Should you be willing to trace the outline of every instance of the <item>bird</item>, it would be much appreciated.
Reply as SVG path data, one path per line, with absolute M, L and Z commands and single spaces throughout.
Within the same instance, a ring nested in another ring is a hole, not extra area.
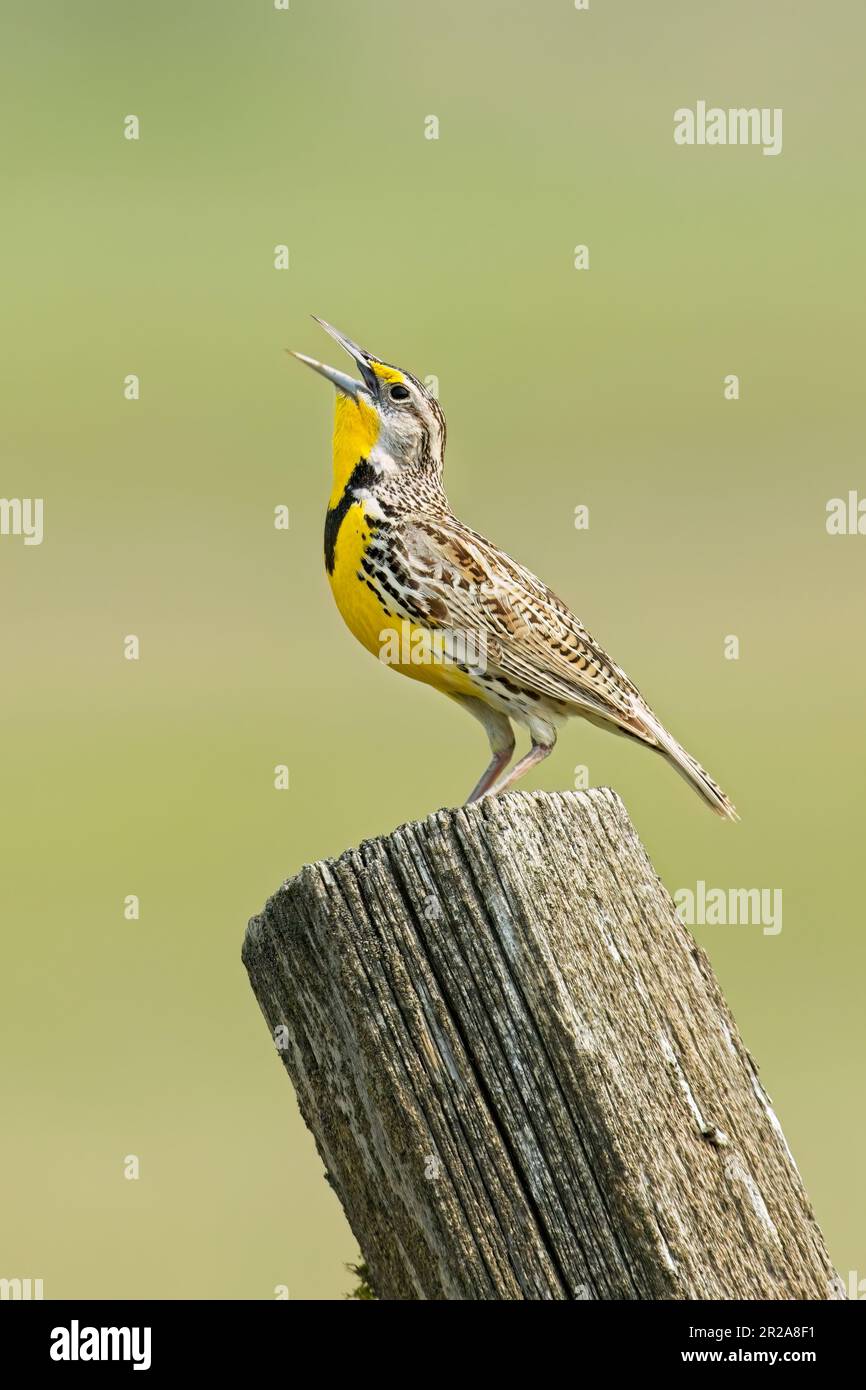
M 325 568 L 336 605 L 350 631 L 365 648 L 401 673 L 436 687 L 480 722 L 490 744 L 490 762 L 466 798 L 468 803 L 505 792 L 551 753 L 563 723 L 575 715 L 661 753 L 720 817 L 736 820 L 738 812 L 717 783 L 666 729 L 627 675 L 606 653 L 568 606 L 537 576 L 457 518 L 448 504 L 443 481 L 446 423 L 440 403 L 419 378 L 364 349 L 317 315 L 312 316 L 354 361 L 357 377 L 297 351 L 291 354 L 330 382 L 336 390 L 333 442 L 333 482 L 323 527 Z M 529 731 L 530 749 L 510 768 L 516 745 L 514 724 Z

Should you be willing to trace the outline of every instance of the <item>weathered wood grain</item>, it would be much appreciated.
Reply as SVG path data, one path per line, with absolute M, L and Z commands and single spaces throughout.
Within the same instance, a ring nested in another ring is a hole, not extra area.
M 279 890 L 249 926 L 242 954 L 249 978 L 381 1298 L 434 1299 L 825 1299 L 835 1275 L 783 1134 L 707 960 L 679 919 L 615 793 L 601 789 L 583 793 L 517 793 L 438 813 L 328 861 L 306 867 Z

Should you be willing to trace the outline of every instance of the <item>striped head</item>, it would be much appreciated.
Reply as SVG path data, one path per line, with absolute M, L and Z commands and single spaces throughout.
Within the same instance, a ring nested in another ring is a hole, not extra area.
M 439 485 L 442 473 L 446 431 L 444 415 L 437 401 L 414 375 L 384 362 L 360 347 L 319 318 L 315 319 L 354 359 L 360 380 L 300 353 L 292 354 L 330 381 L 336 388 L 334 440 L 334 484 L 332 504 L 340 497 L 357 464 L 365 461 L 391 494 L 398 493 L 402 483 L 432 482 Z

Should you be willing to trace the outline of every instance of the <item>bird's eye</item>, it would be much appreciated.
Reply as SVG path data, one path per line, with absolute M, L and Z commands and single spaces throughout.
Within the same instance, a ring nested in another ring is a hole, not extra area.
M 410 391 L 404 385 L 398 384 L 394 384 L 390 389 L 389 393 L 392 400 L 399 401 L 404 401 L 410 398 Z

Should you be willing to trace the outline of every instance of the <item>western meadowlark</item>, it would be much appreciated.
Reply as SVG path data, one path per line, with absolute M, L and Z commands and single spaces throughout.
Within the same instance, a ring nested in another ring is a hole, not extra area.
M 630 737 L 663 754 L 720 816 L 736 819 L 736 810 L 720 788 L 663 726 L 621 668 L 612 661 L 565 604 L 532 573 L 453 516 L 442 485 L 446 425 L 441 407 L 417 378 L 362 349 L 321 319 L 316 320 L 355 361 L 360 380 L 300 353 L 292 354 L 334 384 L 337 393 L 333 448 L 333 485 L 325 521 L 325 564 L 336 603 L 350 631 L 371 653 L 384 657 L 402 673 L 436 686 L 479 720 L 488 735 L 493 758 L 467 800 L 502 792 L 552 752 L 559 724 L 573 714 Z M 511 720 L 529 729 L 531 749 L 507 772 L 516 745 Z

